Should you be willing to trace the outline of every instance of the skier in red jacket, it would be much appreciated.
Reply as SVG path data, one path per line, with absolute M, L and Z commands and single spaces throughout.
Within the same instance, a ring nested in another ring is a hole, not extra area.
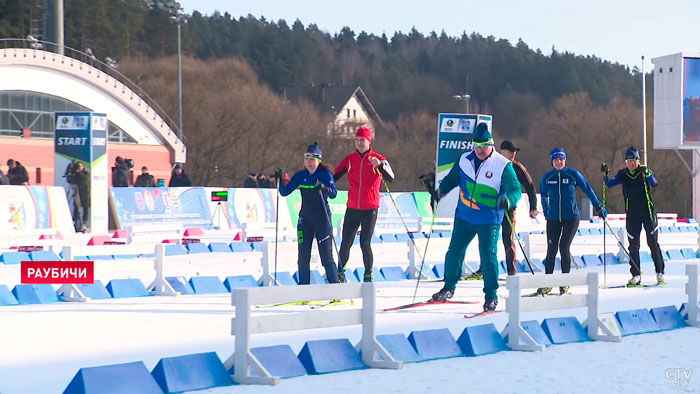
M 336 181 L 347 173 L 348 177 L 348 193 L 347 208 L 345 213 L 342 231 L 342 239 L 339 254 L 339 263 L 338 276 L 341 283 L 345 282 L 345 269 L 357 230 L 361 227 L 360 241 L 365 271 L 363 278 L 365 282 L 372 282 L 373 256 L 370 243 L 376 222 L 380 195 L 380 186 L 383 178 L 387 181 L 391 181 L 395 178 L 393 172 L 385 157 L 372 150 L 371 145 L 372 131 L 364 126 L 357 129 L 355 139 L 356 151 L 343 158 L 336 168 L 334 177 Z

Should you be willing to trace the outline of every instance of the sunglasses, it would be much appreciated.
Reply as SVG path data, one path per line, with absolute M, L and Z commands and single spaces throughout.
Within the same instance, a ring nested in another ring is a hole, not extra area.
M 626 162 L 635 162 L 640 160 L 638 159 L 633 158 L 631 159 L 625 159 Z
M 482 142 L 473 142 L 474 146 L 477 147 L 482 148 L 488 146 L 493 145 L 493 139 L 489 139 L 489 140 Z
M 304 154 L 304 159 L 315 159 L 321 161 L 321 159 L 318 155 L 310 154 Z

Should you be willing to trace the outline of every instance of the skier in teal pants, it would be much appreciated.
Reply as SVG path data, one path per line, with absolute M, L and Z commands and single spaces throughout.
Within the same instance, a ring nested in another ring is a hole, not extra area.
M 497 305 L 498 273 L 497 248 L 499 229 L 504 217 L 504 211 L 515 207 L 521 195 L 521 189 L 512 165 L 511 161 L 495 151 L 493 139 L 486 123 L 480 123 L 477 127 L 472 140 L 474 150 L 463 153 L 455 163 L 446 177 L 442 180 L 439 188 L 434 193 L 433 200 L 437 200 L 459 185 L 459 199 L 456 210 L 452 237 L 445 258 L 444 286 L 439 292 L 433 295 L 433 301 L 442 301 L 452 298 L 457 283 L 461 277 L 462 265 L 468 245 L 474 237 L 478 236 L 480 260 L 483 273 L 485 298 L 484 311 L 494 311 Z

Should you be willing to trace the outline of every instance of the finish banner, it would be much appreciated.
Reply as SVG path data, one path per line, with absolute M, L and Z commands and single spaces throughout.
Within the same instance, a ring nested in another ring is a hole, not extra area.
M 492 130 L 492 116 L 488 115 L 474 114 L 464 114 L 440 113 L 438 116 L 438 132 L 436 156 L 436 187 L 438 187 L 443 178 L 447 175 L 452 168 L 456 160 L 466 151 L 471 151 L 473 148 L 472 140 L 473 134 L 477 124 L 483 122 L 487 124 L 489 130 Z M 459 193 L 457 187 L 445 196 L 442 197 L 438 205 L 436 217 L 450 217 L 454 216 Z

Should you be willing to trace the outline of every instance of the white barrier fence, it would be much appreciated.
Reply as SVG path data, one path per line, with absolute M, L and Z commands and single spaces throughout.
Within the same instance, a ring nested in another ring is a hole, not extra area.
M 108 245 L 86 246 L 64 246 L 62 253 L 65 261 L 72 261 L 77 256 L 123 255 L 129 254 L 138 255 L 142 255 L 155 254 L 155 259 L 154 266 L 156 273 L 154 280 L 147 288 L 151 295 L 178 296 L 180 293 L 174 290 L 172 286 L 164 279 L 163 266 L 165 258 L 165 244 L 146 244 L 140 245 Z M 64 301 L 75 302 L 86 302 L 91 300 L 74 284 L 63 284 L 57 291 L 58 296 Z
M 149 243 L 159 243 L 166 239 L 174 239 L 181 240 L 184 233 L 182 224 L 153 224 L 149 225 L 135 225 L 130 227 L 129 230 L 128 244 Z
M 698 294 L 699 286 L 698 286 L 700 275 L 700 265 L 696 264 L 686 264 L 686 273 L 688 280 L 685 290 L 688 297 L 688 299 L 684 313 L 687 313 L 689 325 L 700 327 L 700 308 L 698 305 L 699 298 Z
M 598 306 L 599 296 L 599 273 L 594 273 L 581 274 L 526 275 L 508 276 L 507 281 L 507 286 L 509 293 L 506 303 L 506 311 L 508 315 L 508 325 L 502 335 L 508 335 L 508 345 L 512 350 L 531 351 L 543 351 L 545 346 L 537 343 L 521 326 L 521 313 L 524 312 L 586 307 L 588 312 L 587 325 L 587 334 L 592 340 L 620 342 L 622 338 L 616 334 L 600 319 Z M 544 287 L 575 286 L 586 285 L 588 289 L 587 294 L 573 295 L 568 295 L 560 297 L 533 297 L 521 298 L 521 289 L 532 289 Z M 526 344 L 520 343 L 522 338 Z
M 41 247 L 45 249 L 50 249 L 57 245 L 57 230 L 52 228 L 48 228 L 46 229 L 26 229 L 9 231 L 4 234 L 0 235 L 0 249 L 8 249 L 20 246 L 34 246 Z
M 289 287 L 268 287 L 237 289 L 232 290 L 232 304 L 235 308 L 236 317 L 232 318 L 231 334 L 235 336 L 235 345 L 234 352 L 224 364 L 227 370 L 234 366 L 234 382 L 245 384 L 278 384 L 280 378 L 272 376 L 251 352 L 250 339 L 251 334 L 311 329 L 353 325 L 362 325 L 362 338 L 359 346 L 362 352 L 362 360 L 368 367 L 398 369 L 403 367 L 403 362 L 396 361 L 376 339 L 376 291 L 374 283 L 349 283 L 341 284 Z M 303 301 L 317 301 L 333 299 L 355 299 L 362 298 L 362 309 L 331 310 L 316 310 L 296 313 L 270 314 L 259 316 L 251 316 L 251 305 L 270 304 Z M 255 368 L 260 376 L 250 376 L 250 366 Z

